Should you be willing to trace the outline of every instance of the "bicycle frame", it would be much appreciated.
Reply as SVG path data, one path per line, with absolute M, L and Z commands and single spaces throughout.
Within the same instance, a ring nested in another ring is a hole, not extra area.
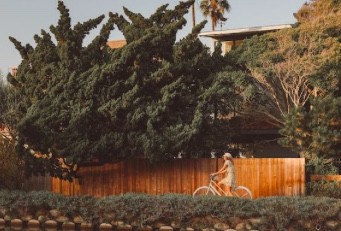
M 193 192 L 193 196 L 199 195 L 197 196 L 204 195 L 209 195 L 211 192 L 213 195 L 220 196 L 231 196 L 215 181 L 215 177 L 210 176 L 210 180 L 208 185 L 199 187 Z M 236 187 L 232 189 L 232 196 L 239 197 L 239 198 L 252 199 L 252 193 L 247 187 L 243 186 L 236 186 Z M 204 194 L 199 194 L 202 193 Z
M 213 194 L 217 195 L 222 196 L 222 194 L 226 196 L 228 196 L 228 194 L 215 182 L 214 177 L 210 176 L 210 181 L 208 187 L 212 192 Z

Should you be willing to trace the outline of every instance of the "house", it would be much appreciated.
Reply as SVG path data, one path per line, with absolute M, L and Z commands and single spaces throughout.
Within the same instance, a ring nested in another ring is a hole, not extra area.
M 300 156 L 288 148 L 283 147 L 279 145 L 277 141 L 281 136 L 279 133 L 279 127 L 275 125 L 268 120 L 266 120 L 259 118 L 251 118 L 235 117 L 234 120 L 238 121 L 237 123 L 241 125 L 239 130 L 232 136 L 230 145 L 229 145 L 232 149 L 231 151 L 242 156 L 248 157 L 269 158 L 297 158 Z
M 0 135 L 4 138 L 9 139 L 7 140 L 12 140 L 12 138 L 13 140 L 12 135 L 9 128 L 4 124 L 0 123 Z
M 17 69 L 18 71 L 17 67 L 12 67 L 11 69 L 10 67 L 10 72 L 13 77 L 16 77 L 17 73 Z
M 122 47 L 127 44 L 126 40 L 122 39 L 120 40 L 109 40 L 107 43 L 107 44 L 110 48 L 114 49 Z
M 199 33 L 200 38 L 201 37 L 206 37 L 211 38 L 212 42 L 211 50 L 213 51 L 214 48 L 217 43 L 220 42 L 222 43 L 222 50 L 223 54 L 224 54 L 231 50 L 233 46 L 237 46 L 242 43 L 243 40 L 246 39 L 250 38 L 255 35 L 262 35 L 268 33 L 277 31 L 283 29 L 291 28 L 294 26 L 291 24 L 282 24 L 280 25 L 264 26 L 254 27 L 231 29 L 216 31 L 212 31 Z
M 262 118 L 241 118 L 237 116 L 234 119 L 236 123 L 241 125 L 240 129 L 235 136 L 232 137 L 230 146 L 231 150 L 235 155 L 239 154 L 240 156 L 253 157 L 298 157 L 298 154 L 288 149 L 281 146 L 277 143 L 277 140 L 280 136 L 278 130 L 278 126 L 276 126 L 270 121 L 265 120 Z M 198 34 L 201 37 L 211 38 L 211 51 L 213 52 L 214 48 L 219 41 L 222 45 L 222 53 L 224 54 L 230 51 L 234 47 L 240 45 L 244 40 L 256 35 L 261 35 L 272 32 L 293 27 L 291 24 L 284 24 L 278 25 L 253 27 L 204 32 Z

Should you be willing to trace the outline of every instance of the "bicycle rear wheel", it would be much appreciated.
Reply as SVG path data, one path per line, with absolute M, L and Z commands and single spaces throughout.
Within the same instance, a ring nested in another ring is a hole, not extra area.
M 210 188 L 206 186 L 203 186 L 198 188 L 194 191 L 193 196 L 193 197 L 196 196 L 204 196 L 215 195 Z
M 237 186 L 232 192 L 233 195 L 237 197 L 248 199 L 252 199 L 252 194 L 250 190 L 247 187 L 243 186 Z

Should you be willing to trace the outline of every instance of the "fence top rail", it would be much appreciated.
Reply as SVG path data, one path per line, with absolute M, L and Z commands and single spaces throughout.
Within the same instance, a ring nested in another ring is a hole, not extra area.
M 341 181 L 341 175 L 311 175 L 310 178 L 311 181 L 328 180 L 326 181 Z

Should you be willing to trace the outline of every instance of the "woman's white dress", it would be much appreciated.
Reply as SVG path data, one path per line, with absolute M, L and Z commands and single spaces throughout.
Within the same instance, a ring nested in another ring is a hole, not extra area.
M 233 161 L 227 160 L 227 171 L 226 175 L 227 174 L 225 179 L 224 182 L 226 186 L 229 186 L 233 188 L 236 186 L 236 180 L 234 164 L 231 162 Z

